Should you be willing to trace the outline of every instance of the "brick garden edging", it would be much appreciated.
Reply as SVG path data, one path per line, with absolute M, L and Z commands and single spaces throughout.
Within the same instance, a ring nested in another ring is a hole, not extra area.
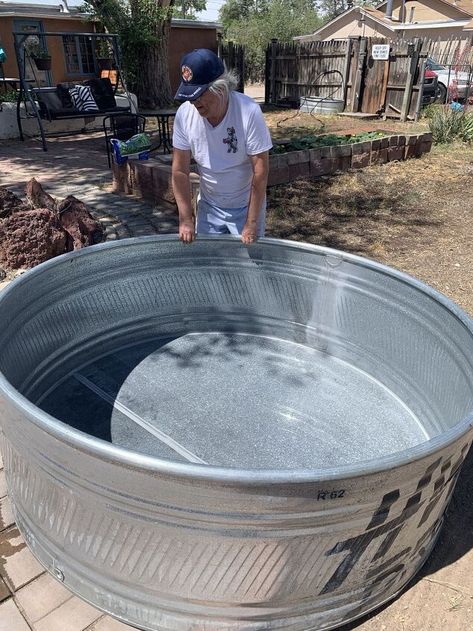
M 270 155 L 269 162 L 269 175 L 268 186 L 288 183 L 299 177 L 319 177 L 374 165 L 420 157 L 432 149 L 432 133 L 421 133 L 406 135 L 393 135 L 363 142 L 323 147 Z M 157 159 L 151 159 L 147 161 L 131 160 L 121 166 L 113 164 L 113 190 L 120 193 L 131 194 L 154 201 L 166 201 L 175 204 L 171 183 L 171 166 Z M 191 190 L 194 204 L 199 186 L 199 176 L 194 171 L 191 175 Z

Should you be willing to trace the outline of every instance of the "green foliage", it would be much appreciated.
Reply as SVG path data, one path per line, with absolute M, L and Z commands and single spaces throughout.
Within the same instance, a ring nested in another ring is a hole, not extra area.
M 206 0 L 177 0 L 174 5 L 173 12 L 173 17 L 180 19 L 186 19 L 197 20 L 196 13 L 206 10 Z
M 458 140 L 469 142 L 473 142 L 473 111 L 455 111 L 448 105 L 446 106 L 435 106 L 429 114 L 429 127 L 433 137 L 434 144 L 446 144 Z
M 104 59 L 113 57 L 113 51 L 111 41 L 105 37 L 104 38 L 100 38 L 96 40 L 96 53 L 98 58 Z
M 369 6 L 373 7 L 379 4 L 379 2 L 375 0 L 317 0 L 316 4 L 318 8 L 324 16 L 324 22 L 328 22 L 345 11 L 354 7 L 355 6 Z
M 363 142 L 380 138 L 386 135 L 384 132 L 364 132 L 356 135 L 345 135 L 327 134 L 323 135 L 309 134 L 305 136 L 295 138 L 291 138 L 289 142 L 280 143 L 274 146 L 270 153 L 275 154 L 288 153 L 286 152 L 318 148 L 328 146 L 333 146 L 345 144 L 351 144 L 359 142 Z
M 9 103 L 13 103 L 17 101 L 17 99 L 18 93 L 14 90 L 8 90 L 5 92 L 0 92 L 0 103 L 2 102 Z
M 436 111 L 440 106 L 432 103 L 422 108 L 421 113 L 421 117 L 426 119 L 429 120 L 433 117 Z
M 267 47 L 272 38 L 276 38 L 282 42 L 290 42 L 294 36 L 312 33 L 322 24 L 315 7 L 315 0 L 227 0 L 220 10 L 219 16 L 224 26 L 227 39 L 231 40 L 245 47 L 245 80 L 256 81 L 264 80 L 265 52 Z
M 473 142 L 473 112 L 465 114 L 464 118 L 463 127 L 461 135 L 461 139 L 466 142 Z

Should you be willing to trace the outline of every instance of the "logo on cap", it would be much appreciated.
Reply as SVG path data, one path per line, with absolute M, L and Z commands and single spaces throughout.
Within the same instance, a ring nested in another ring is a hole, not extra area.
M 187 82 L 191 81 L 193 77 L 193 73 L 190 67 L 185 65 L 181 67 L 182 79 Z

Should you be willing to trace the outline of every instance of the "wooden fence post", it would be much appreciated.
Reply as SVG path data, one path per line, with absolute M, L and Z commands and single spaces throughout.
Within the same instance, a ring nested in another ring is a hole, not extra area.
M 276 38 L 272 38 L 270 45 L 270 72 L 269 103 L 276 103 L 276 65 L 277 47 L 278 41 Z
M 416 37 L 414 45 L 414 49 L 408 71 L 403 101 L 400 115 L 400 119 L 403 123 L 407 120 L 410 109 L 412 97 L 414 81 L 415 81 L 422 44 L 422 40 Z M 423 77 L 418 80 L 423 80 Z
M 353 40 L 349 38 L 347 42 L 347 47 L 343 73 L 343 93 L 342 97 L 344 102 L 344 108 L 346 108 L 347 102 L 348 84 L 350 75 Z
M 351 111 L 354 112 L 358 112 L 361 102 L 361 96 L 363 87 L 363 83 L 365 66 L 368 50 L 368 38 L 364 37 L 361 37 L 359 43 L 358 56 L 356 60 L 357 65 L 356 68 L 356 73 L 352 88 Z
M 424 76 L 426 68 L 427 61 L 427 57 L 424 57 L 420 65 L 419 86 L 418 98 L 416 108 L 414 120 L 417 121 L 419 119 L 422 106 L 423 97 L 424 91 Z

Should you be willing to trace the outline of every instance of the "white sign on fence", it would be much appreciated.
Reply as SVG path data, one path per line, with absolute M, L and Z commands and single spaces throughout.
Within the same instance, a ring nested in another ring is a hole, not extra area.
M 375 60 L 388 60 L 390 51 L 390 44 L 373 44 L 372 49 L 372 58 Z

